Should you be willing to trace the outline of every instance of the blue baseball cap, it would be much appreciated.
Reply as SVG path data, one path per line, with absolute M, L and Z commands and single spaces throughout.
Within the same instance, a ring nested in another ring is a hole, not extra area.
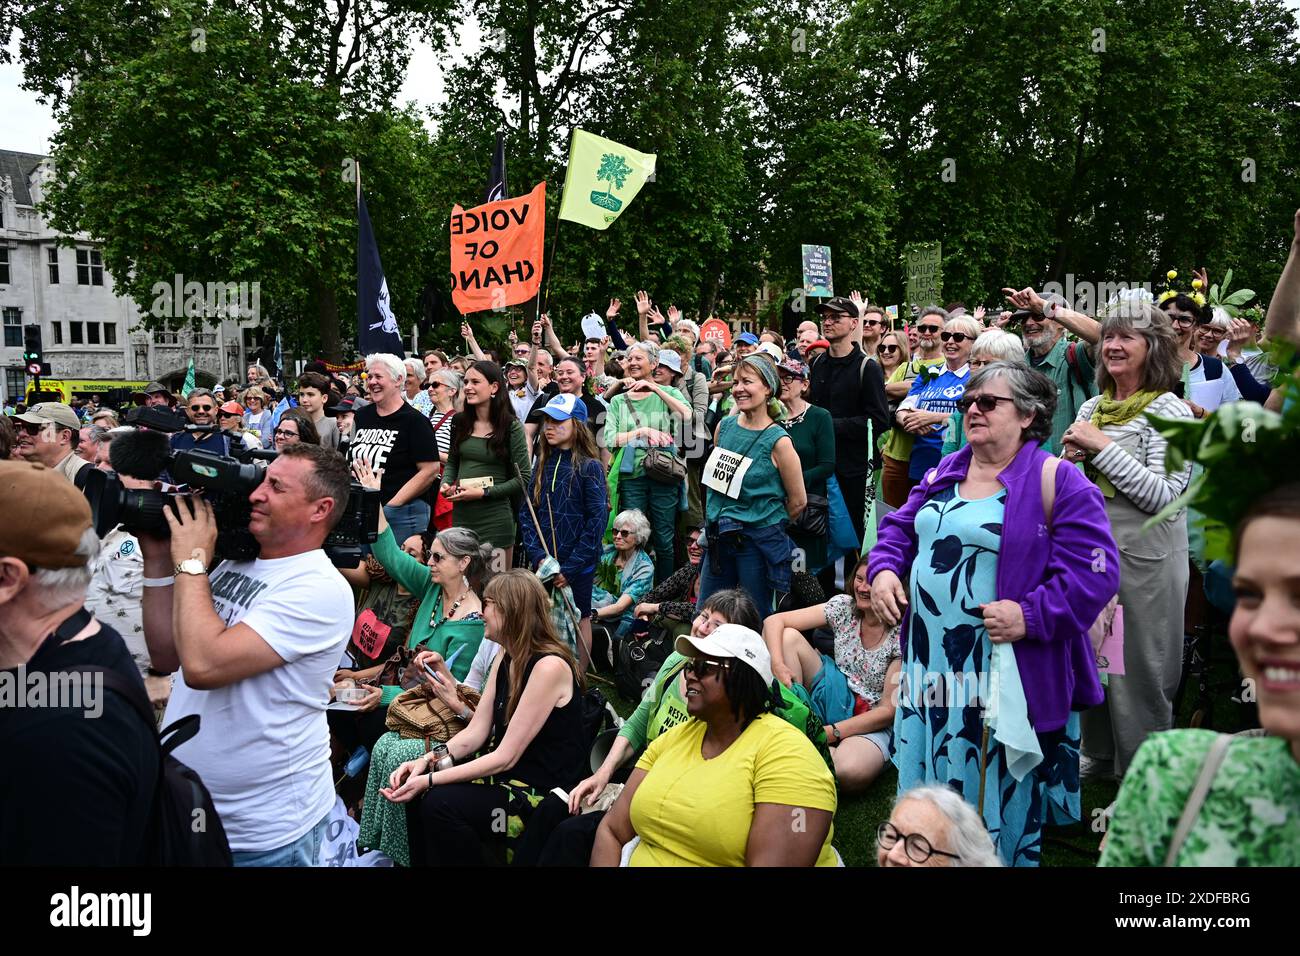
M 759 345 L 759 340 L 757 336 L 750 332 L 743 332 L 736 337 L 735 342 L 738 343 L 744 343 L 750 345 Z
M 541 410 L 542 413 L 557 421 L 572 419 L 585 423 L 588 419 L 587 409 L 580 397 L 571 394 L 561 393 L 552 397 Z

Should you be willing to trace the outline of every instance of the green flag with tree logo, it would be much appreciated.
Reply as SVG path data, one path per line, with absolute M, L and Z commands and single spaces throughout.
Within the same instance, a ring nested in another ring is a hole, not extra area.
M 646 181 L 654 177 L 656 155 L 642 153 L 612 141 L 575 128 L 572 135 L 570 153 L 559 218 L 577 222 L 603 231 L 625 210 Z

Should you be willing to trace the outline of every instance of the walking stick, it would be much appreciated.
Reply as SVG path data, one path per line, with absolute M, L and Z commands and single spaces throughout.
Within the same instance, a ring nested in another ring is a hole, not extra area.
M 546 546 L 546 542 L 535 510 L 518 465 L 514 464 L 514 471 L 524 488 L 524 498 L 535 526 L 538 531 L 538 536 L 542 543 L 543 549 L 548 556 L 558 561 Z M 576 631 L 580 631 L 580 621 L 575 615 L 569 604 L 561 594 L 561 605 L 572 623 Z
M 984 819 L 984 804 L 986 784 L 987 759 L 989 736 L 989 727 L 985 722 L 982 734 L 980 756 L 980 775 L 978 797 L 978 810 L 980 817 Z

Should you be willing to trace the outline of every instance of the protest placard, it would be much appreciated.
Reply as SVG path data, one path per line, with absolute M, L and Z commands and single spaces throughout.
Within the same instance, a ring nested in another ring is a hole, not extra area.
M 457 205 L 453 207 L 449 226 L 451 246 L 451 285 L 453 302 L 462 313 L 467 314 L 525 302 L 537 295 L 543 272 L 545 204 L 545 185 L 544 181 L 526 195 L 484 204 L 467 210 Z
M 813 297 L 830 297 L 834 295 L 833 289 L 831 255 L 831 247 L 805 244 L 802 247 L 803 283 L 806 294 Z
M 923 306 L 931 304 L 941 304 L 942 279 L 941 275 L 942 243 L 922 244 L 908 244 L 905 254 L 907 283 L 907 300 L 909 304 Z

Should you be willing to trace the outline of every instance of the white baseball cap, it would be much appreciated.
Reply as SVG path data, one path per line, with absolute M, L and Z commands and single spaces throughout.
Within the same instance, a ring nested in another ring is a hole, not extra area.
M 702 655 L 719 659 L 734 658 L 754 669 L 763 680 L 765 686 L 770 686 L 774 678 L 769 651 L 758 633 L 739 624 L 726 623 L 718 626 L 707 636 L 682 635 L 675 640 L 675 651 L 686 656 Z
M 780 348 L 773 343 L 767 342 L 763 342 L 758 347 L 757 351 L 767 355 L 779 364 L 780 362 L 785 361 L 786 357 L 781 351 Z

